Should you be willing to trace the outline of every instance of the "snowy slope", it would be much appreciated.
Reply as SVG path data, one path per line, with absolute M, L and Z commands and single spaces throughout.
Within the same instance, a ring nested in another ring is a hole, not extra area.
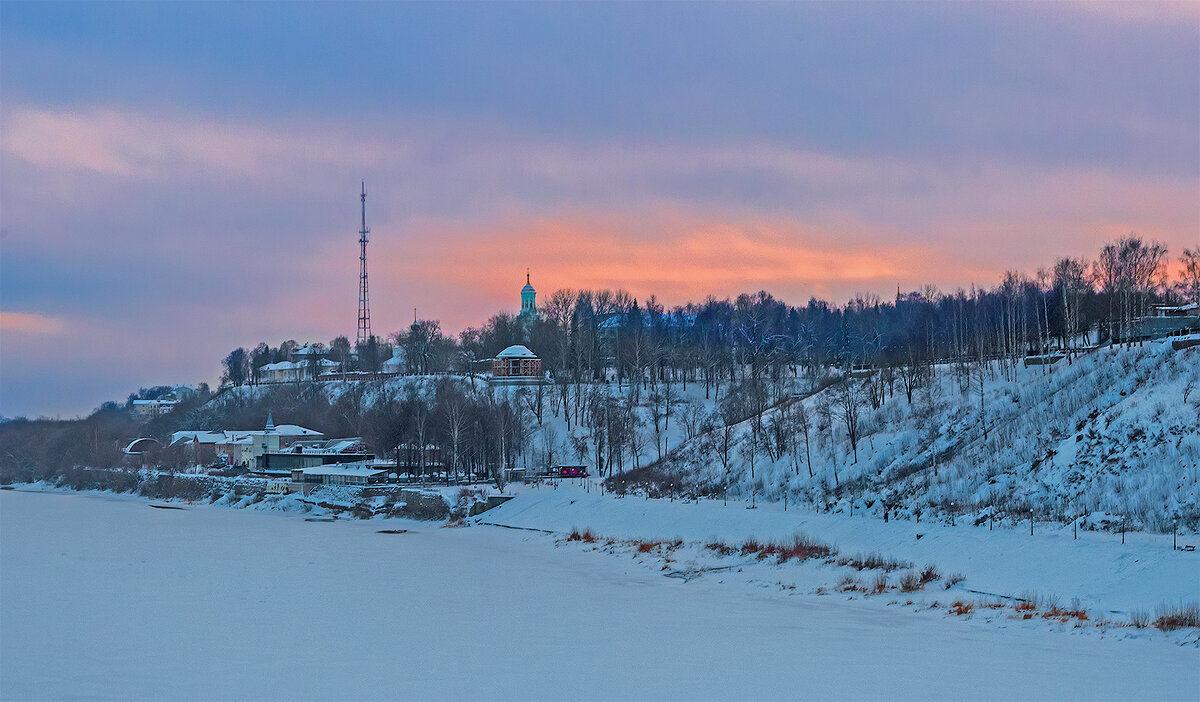
M 1026 520 L 1031 507 L 1038 519 L 1067 523 L 1078 517 L 1082 526 L 1114 529 L 1128 516 L 1128 527 L 1170 532 L 1174 518 L 1193 531 L 1200 528 L 1200 347 L 1174 352 L 1167 343 L 1101 351 L 1052 368 L 1017 368 L 1009 381 L 995 370 L 984 385 L 983 410 L 976 388 L 961 386 L 948 368 L 941 368 L 931 388 L 918 391 L 911 405 L 899 391 L 876 410 L 864 406 L 857 463 L 837 412 L 822 411 L 835 401 L 836 385 L 792 405 L 790 411 L 803 407 L 813 424 L 807 451 L 800 435 L 789 452 L 773 462 L 761 450 L 752 469 L 743 450 L 754 436 L 748 421 L 735 428 L 729 476 L 718 459 L 719 441 L 704 437 L 684 444 L 668 464 L 669 470 L 711 491 L 729 484 L 730 495 L 780 500 L 786 491 L 791 500 L 838 511 L 869 508 L 881 514 L 884 501 L 910 517 L 946 515 L 952 510 L 982 519 L 995 514 L 1012 521 Z M 778 410 L 766 414 L 762 424 L 769 426 Z
M 668 460 L 653 467 L 659 476 L 670 475 L 687 488 L 710 494 L 726 489 L 734 499 L 801 502 L 823 511 L 871 510 L 882 517 L 882 504 L 908 518 L 966 518 L 1023 522 L 1033 509 L 1037 521 L 1078 522 L 1083 529 L 1170 531 L 1177 520 L 1183 530 L 1200 531 L 1200 347 L 1175 351 L 1166 343 L 1125 348 L 1107 348 L 1051 367 L 1017 367 L 1008 378 L 993 363 L 985 377 L 982 404 L 977 388 L 946 366 L 938 366 L 933 383 L 917 390 L 910 404 L 897 384 L 880 407 L 863 406 L 856 462 L 837 408 L 837 384 L 808 396 L 809 378 L 793 377 L 786 392 L 806 396 L 786 406 L 792 416 L 802 407 L 811 422 L 808 440 L 793 429 L 783 454 L 772 460 L 760 445 L 751 460 L 748 450 L 754 436 L 751 420 L 734 426 L 725 468 L 720 453 L 721 429 L 688 439 L 682 415 L 690 403 L 717 425 L 718 398 L 736 390 L 726 383 L 708 399 L 701 384 L 673 385 L 681 403 L 656 434 L 648 390 L 608 383 L 577 388 L 585 397 L 579 403 L 571 386 L 566 406 L 585 406 L 587 396 L 638 397 L 642 452 L 635 465 L 655 464 L 660 445 Z M 549 386 L 540 424 L 527 412 L 530 438 L 518 465 L 529 467 L 578 460 L 571 438 L 591 439 L 588 429 L 568 420 L 555 386 Z M 415 391 L 430 398 L 442 377 L 408 376 L 364 385 L 364 405 L 382 393 Z M 238 388 L 213 402 L 242 401 L 264 391 L 260 388 Z M 333 381 L 322 388 L 333 399 L 348 391 L 353 383 Z M 457 378 L 471 392 L 487 391 L 483 381 Z M 762 419 L 768 428 L 781 414 L 773 408 Z M 634 458 L 626 454 L 619 471 L 635 468 Z M 512 394 L 521 390 L 507 386 L 494 392 Z M 594 446 L 584 462 L 593 462 Z

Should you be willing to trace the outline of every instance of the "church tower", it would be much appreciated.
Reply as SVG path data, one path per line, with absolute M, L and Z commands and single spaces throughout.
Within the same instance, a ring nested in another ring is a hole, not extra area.
M 528 317 L 536 316 L 537 312 L 536 307 L 536 292 L 530 282 L 530 274 L 527 268 L 527 281 L 521 292 L 521 310 L 520 315 L 523 317 L 530 316 Z

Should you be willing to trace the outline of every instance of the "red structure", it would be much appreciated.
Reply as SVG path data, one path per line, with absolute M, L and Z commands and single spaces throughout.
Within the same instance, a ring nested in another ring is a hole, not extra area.
M 502 379 L 523 379 L 538 380 L 543 377 L 541 360 L 526 347 L 522 345 L 514 345 L 503 350 L 492 362 L 492 372 L 493 378 Z

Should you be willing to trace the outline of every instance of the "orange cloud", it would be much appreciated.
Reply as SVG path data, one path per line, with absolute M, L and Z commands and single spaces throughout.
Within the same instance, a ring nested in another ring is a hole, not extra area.
M 856 291 L 892 291 L 897 282 L 944 278 L 947 263 L 933 247 L 903 242 L 868 245 L 860 242 L 887 237 L 858 224 L 845 224 L 841 230 L 789 221 L 710 219 L 664 211 L 637 215 L 617 215 L 580 212 L 549 217 L 514 217 L 495 225 L 454 222 L 424 222 L 416 226 L 421 237 L 376 237 L 371 255 L 372 295 L 375 319 L 396 318 L 389 306 L 409 311 L 416 305 L 422 317 L 439 318 L 451 330 L 479 323 L 499 309 L 514 309 L 526 266 L 534 269 L 534 284 L 544 295 L 557 288 L 623 288 L 643 300 L 652 294 L 668 304 L 702 300 L 709 295 L 728 296 L 765 289 L 799 305 L 812 296 L 843 300 Z M 338 253 L 326 251 L 319 255 L 326 260 Z M 967 276 L 975 271 L 963 267 L 957 272 Z

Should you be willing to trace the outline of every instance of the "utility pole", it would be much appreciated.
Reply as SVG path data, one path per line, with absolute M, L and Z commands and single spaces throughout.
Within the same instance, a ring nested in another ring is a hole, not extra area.
M 365 219 L 365 206 L 366 196 L 364 179 L 362 183 L 360 196 L 362 217 L 359 242 L 360 246 L 360 270 L 358 324 L 356 340 L 357 344 L 366 344 L 371 337 L 368 287 L 367 248 L 369 231 Z

